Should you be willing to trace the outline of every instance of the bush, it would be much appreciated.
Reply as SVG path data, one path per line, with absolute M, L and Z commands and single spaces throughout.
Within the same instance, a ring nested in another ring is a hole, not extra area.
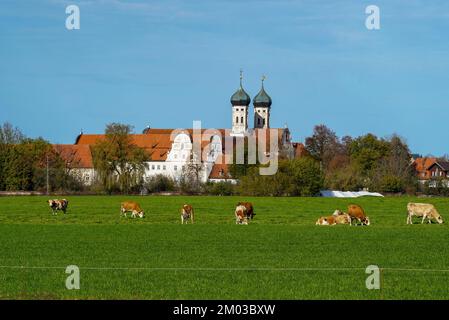
M 246 176 L 241 178 L 238 188 L 239 193 L 244 195 L 263 196 L 316 196 L 323 187 L 324 180 L 318 162 L 308 156 L 300 159 L 286 160 L 280 161 L 278 170 L 275 175 L 267 176 L 260 176 L 258 168 L 251 168 Z
M 390 175 L 387 175 L 381 178 L 381 179 L 379 188 L 381 192 L 392 193 L 401 193 L 405 191 L 405 184 L 403 180 L 399 177 Z
M 423 189 L 424 193 L 428 195 L 441 196 L 449 196 L 449 183 L 447 180 L 437 179 L 433 179 L 435 180 L 430 180 L 425 183 Z
M 205 193 L 210 195 L 229 196 L 234 194 L 235 192 L 235 185 L 229 182 L 210 182 L 205 185 L 204 190 Z
M 148 191 L 149 193 L 153 193 L 170 191 L 174 191 L 176 188 L 174 180 L 172 178 L 159 174 L 160 175 L 153 176 L 148 179 L 147 180 L 144 186 Z

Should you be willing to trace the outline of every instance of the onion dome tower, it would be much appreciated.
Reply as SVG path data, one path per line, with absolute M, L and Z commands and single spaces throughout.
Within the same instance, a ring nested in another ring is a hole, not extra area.
M 254 128 L 270 128 L 270 111 L 272 103 L 272 99 L 266 92 L 264 88 L 264 82 L 266 78 L 265 76 L 262 76 L 262 84 L 261 89 L 258 94 L 254 98 L 253 102 L 254 108 Z
M 250 97 L 243 88 L 242 84 L 243 76 L 243 72 L 241 69 L 240 74 L 240 86 L 238 90 L 232 95 L 230 101 L 232 105 L 232 134 L 236 134 L 238 135 L 246 133 L 248 128 L 248 109 L 251 102 L 251 98 Z

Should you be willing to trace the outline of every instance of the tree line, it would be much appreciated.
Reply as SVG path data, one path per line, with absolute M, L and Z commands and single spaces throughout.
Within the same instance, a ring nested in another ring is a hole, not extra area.
M 313 135 L 305 139 L 305 148 L 312 158 L 319 162 L 324 179 L 323 188 L 335 190 L 367 190 L 388 193 L 413 193 L 418 191 L 418 183 L 416 173 L 412 163 L 412 156 L 406 141 L 398 135 L 394 134 L 386 138 L 379 138 L 371 133 L 354 138 L 347 136 L 339 138 L 336 133 L 324 125 L 319 125 L 314 128 Z
M 305 139 L 305 154 L 300 158 L 291 159 L 283 149 L 279 153 L 278 171 L 275 175 L 264 176 L 259 174 L 260 163 L 248 164 L 248 154 L 245 148 L 243 164 L 229 166 L 230 175 L 239 182 L 203 183 L 201 177 L 201 166 L 194 161 L 194 154 L 187 162 L 178 181 L 163 175 L 159 175 L 144 179 L 144 174 L 151 156 L 144 150 L 135 145 L 132 140 L 133 126 L 111 122 L 106 126 L 104 139 L 99 140 L 91 149 L 96 176 L 94 183 L 88 187 L 84 185 L 81 177 L 73 173 L 74 163 L 63 158 L 56 148 L 42 138 L 31 139 L 27 137 L 17 128 L 6 122 L 0 128 L 0 190 L 15 191 L 90 191 L 94 193 L 140 193 L 177 192 L 188 194 L 275 196 L 314 196 L 324 189 L 348 191 L 366 190 L 383 193 L 414 194 L 418 192 L 435 195 L 449 195 L 449 187 L 438 180 L 435 187 L 419 183 L 412 161 L 411 153 L 405 140 L 397 134 L 383 139 L 371 134 L 354 137 L 346 136 L 339 138 L 334 131 L 324 125 L 315 126 L 312 135 Z
M 79 191 L 83 189 L 82 183 L 70 174 L 65 162 L 48 141 L 41 138 L 32 139 L 25 136 L 18 128 L 13 126 L 9 123 L 4 123 L 0 128 L 0 191 L 47 191 L 51 192 L 68 190 Z

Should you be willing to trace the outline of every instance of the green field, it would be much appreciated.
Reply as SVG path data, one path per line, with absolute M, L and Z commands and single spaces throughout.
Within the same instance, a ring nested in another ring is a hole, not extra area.
M 171 197 L 127 197 L 71 196 L 67 215 L 52 216 L 45 197 L 0 197 L 0 298 L 9 299 L 252 299 L 449 299 L 449 224 L 420 225 L 418 218 L 415 225 L 406 225 L 406 204 L 410 201 L 430 202 L 436 205 L 443 217 L 449 220 L 449 198 L 419 199 L 401 197 L 393 198 L 334 199 L 312 198 Z M 325 227 L 314 226 L 318 216 L 331 214 L 337 208 L 344 209 L 350 203 L 357 203 L 364 207 L 371 220 L 370 227 L 341 226 Z M 235 225 L 233 213 L 236 202 L 242 200 L 253 201 L 257 215 L 249 226 Z M 124 199 L 135 199 L 141 203 L 146 212 L 146 218 L 140 219 L 119 217 L 119 204 Z M 365 286 L 365 268 L 372 263 L 382 268 L 382 290 L 367 290 Z M 67 290 L 65 286 L 67 265 L 78 265 L 81 271 L 81 290 Z M 196 225 L 180 225 L 179 209 L 184 202 L 195 206 Z

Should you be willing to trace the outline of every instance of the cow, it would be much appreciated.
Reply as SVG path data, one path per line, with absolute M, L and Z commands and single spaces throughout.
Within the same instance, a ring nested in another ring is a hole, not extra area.
M 335 210 L 333 214 L 333 217 L 335 217 L 336 223 L 339 224 L 347 224 L 351 225 L 351 218 L 347 213 L 343 212 L 340 210 Z
M 366 215 L 362 207 L 358 205 L 356 205 L 352 204 L 348 206 L 348 210 L 347 214 L 350 216 L 351 220 L 351 226 L 354 219 L 356 222 L 356 224 L 361 223 L 362 225 L 366 225 L 368 226 L 370 225 L 370 221 L 368 217 Z
M 246 207 L 242 205 L 238 205 L 235 210 L 236 224 L 242 224 L 247 225 L 248 223 L 247 211 Z
M 185 203 L 181 209 L 181 221 L 183 225 L 185 221 L 186 225 L 189 219 L 193 225 L 194 221 L 194 210 L 192 206 Z
M 253 204 L 250 202 L 240 202 L 236 205 L 238 206 L 242 205 L 243 206 L 246 208 L 246 213 L 247 219 L 252 220 L 256 214 L 254 212 Z
M 433 204 L 415 203 L 408 203 L 407 208 L 408 213 L 407 216 L 407 224 L 412 224 L 412 218 L 413 216 L 422 217 L 422 219 L 421 223 L 423 224 L 426 219 L 428 220 L 428 223 L 431 223 L 431 220 L 434 219 L 440 224 L 444 222 L 441 216 L 436 209 Z
M 345 214 L 345 213 L 340 210 L 335 210 L 333 214 L 331 215 L 336 216 L 337 216 Z
M 63 211 L 64 214 L 66 214 L 66 212 L 68 205 L 68 200 L 64 199 L 52 199 L 47 201 L 49 205 L 52 210 L 52 214 L 57 216 L 57 212 L 58 210 Z
M 317 220 L 316 225 L 335 225 L 336 223 L 336 217 L 334 216 L 329 216 L 325 217 L 321 217 Z
M 141 218 L 143 218 L 145 214 L 138 203 L 133 201 L 126 201 L 122 203 L 121 204 L 121 215 L 123 215 L 126 217 L 127 212 L 131 212 L 131 216 L 132 218 L 136 218 L 138 216 Z
M 351 225 L 351 219 L 349 215 L 340 211 L 339 210 L 339 214 L 335 214 L 338 212 L 336 210 L 332 216 L 322 217 L 321 217 L 317 220 L 316 225 L 328 225 L 347 224 Z

